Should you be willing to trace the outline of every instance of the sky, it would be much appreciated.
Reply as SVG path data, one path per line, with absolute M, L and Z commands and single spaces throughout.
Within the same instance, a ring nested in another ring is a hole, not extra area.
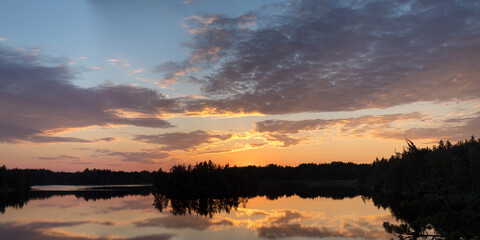
M 391 1 L 365 0 L 316 1 L 194 0 L 164 1 L 142 0 L 64 1 L 5 0 L 0 9 L 0 162 L 10 168 L 45 168 L 60 171 L 79 171 L 90 168 L 134 171 L 168 169 L 176 164 L 193 164 L 204 161 L 241 166 L 274 164 L 295 166 L 302 163 L 326 163 L 334 161 L 365 163 L 403 151 L 406 138 L 423 147 L 433 146 L 441 139 L 454 142 L 480 136 L 480 1 L 411 0 Z

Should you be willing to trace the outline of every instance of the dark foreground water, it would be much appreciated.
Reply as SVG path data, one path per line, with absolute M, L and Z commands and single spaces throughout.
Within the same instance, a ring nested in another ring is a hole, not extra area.
M 0 217 L 0 239 L 26 239 L 30 240 L 43 239 L 137 239 L 141 240 L 160 239 L 308 239 L 316 238 L 329 239 L 390 239 L 392 235 L 387 234 L 383 227 L 383 221 L 395 222 L 388 210 L 378 208 L 369 200 L 357 195 L 336 198 L 318 196 L 311 198 L 302 198 L 296 195 L 288 196 L 268 196 L 211 198 L 199 199 L 177 199 L 160 194 L 152 194 L 149 189 L 128 187 L 118 190 L 108 188 L 100 189 L 88 189 L 64 186 L 52 186 L 41 189 L 44 191 L 32 191 L 26 196 L 16 196 L 16 203 L 11 195 L 3 197 L 3 213 Z

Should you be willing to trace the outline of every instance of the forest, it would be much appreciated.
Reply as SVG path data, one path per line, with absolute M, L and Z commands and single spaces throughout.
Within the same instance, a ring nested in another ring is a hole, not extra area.
M 106 170 L 94 169 L 90 170 L 88 168 L 81 172 L 56 172 L 45 169 L 7 169 L 4 165 L 0 169 L 0 189 L 8 190 L 21 189 L 28 189 L 33 185 L 112 185 L 135 184 L 153 184 L 153 177 L 157 172 L 142 171 L 140 172 L 130 172 Z
M 370 187 L 374 190 L 370 197 L 377 206 L 390 209 L 392 213 L 401 223 L 384 223 L 385 230 L 401 239 L 414 239 L 423 238 L 436 239 L 440 238 L 447 239 L 479 239 L 480 233 L 480 140 L 472 137 L 468 140 L 453 144 L 448 141 L 440 141 L 438 145 L 431 148 L 417 148 L 413 142 L 407 140 L 408 147 L 401 153 L 397 153 L 388 159 L 378 159 L 372 163 L 368 171 L 359 176 L 358 183 Z
M 291 185 L 307 185 L 313 182 L 326 181 L 334 185 L 349 183 L 353 183 L 358 178 L 359 174 L 368 171 L 370 165 L 366 164 L 360 164 L 337 162 L 318 164 L 311 163 L 307 164 L 302 164 L 296 167 L 282 166 L 272 164 L 262 167 L 263 166 L 230 167 L 228 164 L 223 166 L 215 164 L 211 161 L 206 161 L 191 165 L 176 165 L 171 168 L 169 172 L 165 172 L 160 169 L 157 171 L 154 179 L 154 185 L 162 192 L 168 191 L 177 193 L 186 193 L 194 195 L 229 194 L 235 194 L 248 192 L 262 188 L 271 189 L 287 188 Z
M 349 183 L 368 188 L 380 193 L 409 195 L 428 194 L 450 194 L 459 195 L 465 198 L 480 191 L 480 141 L 472 136 L 469 140 L 461 141 L 455 144 L 441 141 L 437 146 L 422 148 L 417 148 L 413 142 L 407 140 L 407 147 L 400 153 L 396 153 L 389 158 L 376 159 L 372 164 L 361 164 L 337 162 L 317 164 L 313 163 L 302 164 L 295 167 L 272 164 L 265 166 L 248 166 L 242 167 L 216 164 L 211 161 L 200 162 L 193 165 L 175 165 L 168 171 L 159 170 L 153 171 L 130 172 L 92 169 L 86 169 L 81 172 L 56 172 L 44 169 L 7 169 L 4 165 L 0 169 L 0 189 L 27 189 L 32 185 L 107 185 L 130 184 L 153 184 L 162 191 L 189 192 L 196 194 L 232 193 L 246 191 L 252 188 L 263 187 L 267 188 L 275 184 L 287 187 L 289 183 L 328 182 L 333 185 Z
M 385 193 L 400 193 L 405 195 L 426 194 L 459 194 L 463 196 L 469 193 L 478 193 L 480 189 L 480 139 L 476 140 L 473 136 L 468 140 L 452 144 L 448 141 L 446 142 L 440 141 L 438 145 L 431 148 L 417 148 L 413 142 L 407 140 L 408 147 L 401 153 L 397 153 L 393 155 L 388 159 L 376 159 L 370 166 L 366 172 L 362 172 L 357 180 L 358 183 L 371 186 L 377 191 Z
M 168 173 L 161 169 L 154 171 L 129 172 L 94 169 L 86 169 L 81 172 L 56 172 L 45 169 L 7 169 L 4 165 L 0 169 L 0 189 L 27 189 L 33 185 L 110 185 L 133 184 L 154 184 L 160 188 L 175 188 L 181 191 L 195 188 L 209 190 L 217 190 L 225 188 L 232 190 L 244 189 L 254 182 L 280 182 L 334 180 L 355 180 L 359 173 L 368 170 L 368 164 L 361 164 L 334 162 L 327 164 L 302 164 L 296 167 L 280 166 L 273 164 L 263 167 L 255 166 L 239 167 L 221 166 L 210 161 L 198 163 L 194 166 L 178 165 L 173 166 Z

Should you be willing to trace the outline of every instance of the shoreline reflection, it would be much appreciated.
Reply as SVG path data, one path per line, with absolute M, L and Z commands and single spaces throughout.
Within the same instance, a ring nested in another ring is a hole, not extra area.
M 87 224 L 99 225 L 98 229 L 108 229 L 124 225 L 130 229 L 146 229 L 156 236 L 166 239 L 176 235 L 166 230 L 182 231 L 175 234 L 185 234 L 186 228 L 190 231 L 238 231 L 246 229 L 257 237 L 270 239 L 291 238 L 323 238 L 327 237 L 346 238 L 356 237 L 366 239 L 378 238 L 419 239 L 455 238 L 460 236 L 466 239 L 477 239 L 480 234 L 480 224 L 475 220 L 479 213 L 479 204 L 474 195 L 469 203 L 459 199 L 429 198 L 430 201 L 397 198 L 392 196 L 374 195 L 367 191 L 350 186 L 328 186 L 324 185 L 304 186 L 293 184 L 280 189 L 276 187 L 262 188 L 236 195 L 194 195 L 186 193 L 181 194 L 156 190 L 151 187 L 104 188 L 90 191 L 46 191 L 0 192 L 0 209 L 3 215 L 8 215 L 7 220 L 0 221 L 1 228 L 23 231 L 31 226 L 39 226 L 29 222 L 18 222 L 13 214 L 8 214 L 10 207 L 20 214 L 28 205 L 32 208 L 49 208 L 59 212 L 63 211 L 68 213 L 73 206 L 87 205 L 88 209 L 79 211 L 76 216 L 89 216 L 100 219 L 93 221 L 79 220 L 75 217 L 47 221 L 53 222 L 52 229 L 67 228 L 84 230 Z M 129 212 L 122 221 L 101 220 L 108 216 L 114 219 L 122 212 Z M 159 235 L 159 229 L 167 235 Z M 29 228 L 32 231 L 44 230 Z M 119 239 L 136 239 L 124 237 Z M 61 207 L 66 204 L 71 207 Z M 41 204 L 44 200 L 49 202 Z

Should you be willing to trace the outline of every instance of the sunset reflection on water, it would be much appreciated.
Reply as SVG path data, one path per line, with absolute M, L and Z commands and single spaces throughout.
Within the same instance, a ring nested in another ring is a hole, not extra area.
M 156 239 L 306 239 L 316 238 L 335 239 L 351 238 L 370 239 L 388 239 L 392 237 L 383 230 L 382 222 L 394 220 L 388 210 L 378 209 L 371 201 L 357 197 L 338 200 L 327 198 L 304 199 L 297 196 L 286 197 L 270 200 L 265 197 L 254 197 L 228 212 L 223 211 L 210 217 L 196 214 L 174 215 L 170 205 L 160 212 L 153 205 L 153 195 L 142 196 L 138 195 L 112 198 L 107 200 L 86 200 L 72 195 L 55 196 L 42 200 L 31 200 L 22 208 L 7 208 L 5 213 L 0 217 L 0 229 L 5 239 L 137 239 L 143 240 Z

